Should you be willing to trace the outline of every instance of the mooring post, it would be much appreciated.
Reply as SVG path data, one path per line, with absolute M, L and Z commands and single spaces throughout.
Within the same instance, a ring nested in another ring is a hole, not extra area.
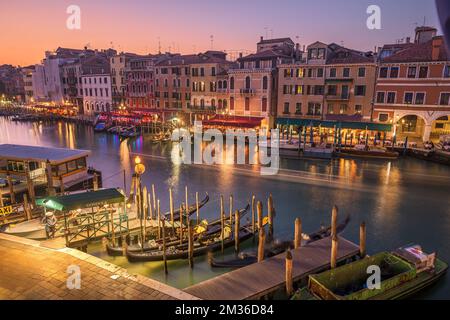
M 262 204 L 259 200 L 257 203 L 257 218 L 258 230 L 260 230 L 263 226 L 263 211 Z
M 122 239 L 122 250 L 123 256 L 126 256 L 127 248 L 128 244 L 127 241 L 126 237 L 123 241 Z
M 188 212 L 189 208 L 188 199 L 188 188 L 186 184 L 185 189 L 185 210 L 187 214 L 187 217 L 185 218 L 189 219 Z
M 331 256 L 331 264 L 330 262 L 331 269 L 332 269 L 336 268 L 337 262 L 338 244 L 338 236 L 336 235 L 334 235 L 332 239 Z
M 172 188 L 169 188 L 169 198 L 170 204 L 169 202 L 170 208 L 170 212 L 172 228 L 172 232 L 175 233 L 174 218 L 174 208 L 173 199 Z
M 163 256 L 164 268 L 165 274 L 168 274 L 167 258 L 166 253 L 166 244 L 165 227 L 165 217 L 163 217 L 163 224 L 164 224 L 162 229 L 163 247 Z M 158 201 L 159 203 L 159 200 Z M 159 207 L 159 204 L 158 205 Z
M 32 219 L 31 211 L 29 206 L 27 194 L 24 194 L 23 197 L 23 205 L 24 211 L 26 215 L 28 221 Z
M 220 209 L 221 227 L 221 251 L 223 254 L 224 250 L 224 233 L 225 221 L 224 202 L 223 195 L 221 195 L 220 198 Z
M 183 243 L 183 210 L 184 204 L 181 204 L 180 207 L 179 216 L 179 220 L 180 228 L 179 226 L 180 234 L 180 245 L 184 244 Z
M 365 222 L 362 222 L 360 226 L 360 256 L 361 258 L 365 258 L 366 254 L 366 226 Z
M 161 239 L 161 220 L 160 205 L 160 201 L 158 198 L 157 203 L 157 207 L 158 223 L 158 239 Z
M 337 222 L 338 214 L 338 208 L 335 204 L 335 206 L 333 206 L 332 212 L 331 229 L 331 235 L 332 237 L 336 235 Z
M 14 189 L 14 185 L 11 177 L 8 173 L 7 178 L 8 183 L 9 187 L 9 190 L 10 194 L 11 204 L 15 204 L 16 202 L 15 194 Z M 51 196 L 55 194 L 50 194 Z M 1 189 L 0 192 L 1 194 Z
M 252 195 L 251 207 L 252 213 L 252 232 L 254 237 L 255 235 L 256 228 L 255 223 L 255 208 L 256 202 L 255 204 L 256 199 L 255 195 Z
M 302 223 L 300 218 L 296 218 L 295 223 L 295 231 L 294 244 L 294 248 L 297 249 L 301 247 L 302 231 Z
M 114 217 L 114 208 L 112 208 L 111 211 L 111 238 L 113 247 L 115 247 L 116 246 L 115 235 Z
M 229 219 L 230 227 L 232 226 L 233 220 L 233 195 L 230 195 L 229 202 Z
M 153 183 L 152 186 L 152 194 L 153 206 L 153 210 L 155 213 L 155 215 L 157 211 L 156 206 L 156 196 L 155 187 Z
M 3 207 L 4 206 L 3 197 L 3 192 L 1 188 L 0 189 L 0 207 Z
M 264 228 L 262 228 L 259 230 L 259 234 L 258 251 L 258 262 L 260 262 L 264 260 L 265 242 L 265 233 Z
M 240 215 L 239 210 L 236 210 L 235 213 L 235 236 L 234 234 L 235 240 L 235 252 L 238 253 L 239 251 L 239 247 L 240 245 L 239 240 L 240 222 Z
M 188 256 L 190 269 L 194 267 L 193 254 L 193 246 L 194 248 L 193 239 L 193 228 L 190 226 L 189 225 L 188 232 Z
M 288 249 L 286 253 L 286 261 L 285 266 L 286 268 L 285 272 L 286 286 L 286 292 L 289 297 L 293 294 L 294 289 L 293 288 L 293 259 L 291 251 Z
M 269 239 L 272 239 L 273 237 L 273 201 L 272 196 L 270 193 L 268 200 L 268 218 L 269 230 L 268 235 Z
M 196 225 L 200 224 L 199 223 L 200 216 L 199 213 L 199 195 L 197 191 L 196 193 Z
M 150 220 L 153 220 L 153 209 L 151 195 L 149 191 L 148 196 L 148 203 L 150 216 Z
M 97 191 L 99 186 L 98 181 L 98 175 L 95 171 L 93 178 L 93 190 L 96 191 Z

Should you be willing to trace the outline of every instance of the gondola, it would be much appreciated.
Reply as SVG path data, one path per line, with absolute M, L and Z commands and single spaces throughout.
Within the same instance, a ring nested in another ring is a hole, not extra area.
M 127 251 L 132 252 L 145 252 L 150 251 L 159 250 L 163 243 L 162 239 L 158 240 L 154 240 L 145 244 L 143 248 L 139 243 L 127 245 Z M 211 222 L 207 225 L 207 229 L 204 233 L 194 235 L 194 241 L 198 240 L 200 237 L 204 239 L 210 237 L 214 236 L 220 232 L 221 228 L 221 222 L 220 218 Z M 123 256 L 123 248 L 121 245 L 117 246 L 112 245 L 111 241 L 106 242 L 106 250 L 109 256 Z M 175 237 L 171 236 L 166 238 L 166 246 L 169 247 L 178 245 L 180 241 L 179 237 Z M 241 219 L 249 212 L 250 205 L 248 203 L 247 206 L 239 211 Z
M 207 253 L 216 251 L 221 249 L 222 243 L 219 237 L 211 237 L 206 240 L 194 241 L 193 257 L 196 257 Z M 139 252 L 133 252 L 127 251 L 126 255 L 129 262 L 138 262 L 163 261 L 163 254 L 162 250 L 153 250 L 155 251 Z M 169 260 L 188 259 L 189 254 L 186 247 L 180 249 L 176 247 L 169 247 L 166 251 L 166 259 Z M 250 224 L 240 227 L 239 236 L 239 241 L 242 242 L 250 238 L 254 235 Z M 235 241 L 233 232 L 230 237 L 224 240 L 224 248 L 226 248 L 234 245 Z
M 208 260 L 211 267 L 216 268 L 239 268 L 244 267 L 257 262 L 257 256 L 255 252 L 251 251 L 247 252 L 242 252 L 239 254 L 237 259 L 231 259 L 223 261 L 218 260 L 210 256 Z M 280 242 L 282 243 L 273 242 L 269 245 L 271 246 L 265 250 L 265 257 L 271 257 L 282 253 L 289 248 L 293 247 L 293 241 Z M 311 243 L 330 236 L 331 234 L 331 226 L 326 228 L 322 228 L 315 232 L 308 235 L 303 236 L 304 244 Z M 338 234 L 342 232 L 346 227 L 350 221 L 350 215 L 347 215 L 343 222 L 339 224 L 336 228 Z

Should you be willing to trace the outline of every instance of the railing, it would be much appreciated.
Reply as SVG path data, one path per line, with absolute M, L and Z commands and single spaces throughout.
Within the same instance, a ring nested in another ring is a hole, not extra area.
M 250 88 L 241 88 L 240 91 L 241 94 L 248 94 L 252 95 L 255 94 L 255 90 Z
M 350 98 L 350 94 L 346 94 L 334 95 L 327 94 L 326 97 L 327 100 L 341 100 L 339 101 L 349 100 Z

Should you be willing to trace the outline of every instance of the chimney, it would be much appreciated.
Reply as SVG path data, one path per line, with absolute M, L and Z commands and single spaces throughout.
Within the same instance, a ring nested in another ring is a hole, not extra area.
M 433 37 L 432 42 L 432 60 L 435 61 L 439 60 L 441 47 L 442 49 L 443 47 L 443 37 L 441 36 L 436 36 L 438 37 Z
M 260 38 L 260 42 L 262 42 L 264 39 L 262 35 Z
M 415 43 L 418 44 L 422 44 L 432 40 L 436 35 L 437 33 L 437 29 L 432 27 L 423 26 L 421 27 L 417 27 L 415 30 Z
M 239 58 L 240 60 L 243 56 L 243 53 L 241 51 L 239 54 Z

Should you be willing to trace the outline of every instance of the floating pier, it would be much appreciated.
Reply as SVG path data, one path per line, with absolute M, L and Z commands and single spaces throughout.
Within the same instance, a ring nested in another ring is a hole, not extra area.
M 270 258 L 257 263 L 235 270 L 184 289 L 184 291 L 201 299 L 210 300 L 251 300 L 260 299 L 279 290 L 284 290 L 286 283 L 286 252 Z M 294 283 L 298 282 L 310 275 L 327 269 L 330 265 L 332 242 L 331 237 L 329 237 L 298 248 L 291 251 L 292 255 L 292 278 Z M 337 255 L 338 262 L 355 257 L 359 254 L 359 246 L 339 236 L 339 245 Z

